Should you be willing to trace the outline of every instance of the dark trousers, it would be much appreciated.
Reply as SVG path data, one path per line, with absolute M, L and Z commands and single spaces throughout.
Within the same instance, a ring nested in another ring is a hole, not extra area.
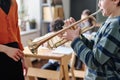
M 1 52 L 0 53 L 0 80 L 24 80 L 23 71 L 21 60 L 20 60 L 17 62 L 12 59 L 13 58 L 8 57 L 5 53 Z M 17 43 L 15 42 L 6 44 L 5 45 L 16 48 L 19 48 Z

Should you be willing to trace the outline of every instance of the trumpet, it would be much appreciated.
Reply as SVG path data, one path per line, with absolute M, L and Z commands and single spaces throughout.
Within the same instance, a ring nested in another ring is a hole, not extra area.
M 28 41 L 28 47 L 33 54 L 37 54 L 37 51 L 38 47 L 52 38 L 58 35 L 59 34 L 63 33 L 64 32 L 69 29 L 70 29 L 79 23 L 87 19 L 92 17 L 93 19 L 94 21 L 94 23 L 92 27 L 85 27 L 81 29 L 81 33 L 83 33 L 93 28 L 94 28 L 96 20 L 94 19 L 93 16 L 99 13 L 101 10 L 100 9 L 98 10 L 92 14 L 85 18 L 77 21 L 66 27 L 62 26 L 65 27 L 63 29 L 58 31 L 51 35 L 45 38 L 40 40 L 41 41 L 34 42 L 30 41 L 32 40 Z M 57 47 L 67 42 L 67 40 L 62 40 L 62 43 L 58 43 L 60 42 L 56 43 L 57 44 L 52 47 Z
M 52 48 L 57 48 L 57 47 L 62 45 L 67 42 L 69 41 L 65 39 L 61 39 L 61 40 L 55 43 Z M 80 31 L 81 34 L 84 33 L 89 30 L 93 28 L 94 28 L 95 24 L 96 24 L 94 20 L 94 24 L 93 25 L 89 27 L 87 26 L 81 29 L 81 33 Z

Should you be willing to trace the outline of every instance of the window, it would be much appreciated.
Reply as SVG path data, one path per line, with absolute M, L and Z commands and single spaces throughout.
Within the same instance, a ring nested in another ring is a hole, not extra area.
M 18 15 L 19 19 L 18 22 L 19 20 L 19 25 L 21 33 L 21 34 L 25 33 L 23 34 L 27 33 L 32 32 L 36 30 L 36 19 L 34 18 L 30 19 L 29 16 L 30 18 L 30 14 L 28 14 L 28 10 L 29 8 L 28 7 L 30 3 L 29 4 L 30 0 L 29 1 L 29 2 L 26 0 L 16 0 L 18 4 Z

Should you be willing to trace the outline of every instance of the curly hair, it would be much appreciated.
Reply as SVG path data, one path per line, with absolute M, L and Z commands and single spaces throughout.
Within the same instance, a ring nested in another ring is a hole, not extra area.
M 50 25 L 50 31 L 58 31 L 62 29 L 63 29 L 64 23 L 64 21 L 62 19 L 58 18 L 54 20 Z

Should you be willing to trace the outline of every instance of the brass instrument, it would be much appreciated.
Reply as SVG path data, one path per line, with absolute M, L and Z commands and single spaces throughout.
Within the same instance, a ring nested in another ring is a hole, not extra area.
M 57 47 L 62 45 L 67 42 L 69 41 L 65 39 L 61 39 L 61 40 L 54 44 L 53 47 L 53 48 L 57 48 Z M 95 27 L 93 26 L 89 27 L 86 27 L 81 29 L 81 33 L 83 33 Z
M 33 54 L 37 54 L 37 50 L 39 46 L 46 42 L 57 35 L 66 31 L 67 30 L 72 28 L 72 27 L 85 20 L 92 17 L 100 12 L 101 11 L 99 8 L 99 10 L 85 18 L 81 20 L 76 21 L 78 22 L 73 23 L 70 25 L 64 28 L 63 29 L 56 32 L 54 32 L 56 33 L 52 35 L 40 40 L 41 41 L 36 42 L 28 41 L 28 46 L 30 50 Z M 95 24 L 91 27 L 85 27 L 81 29 L 81 33 L 83 33 L 93 28 L 94 28 Z M 56 47 L 67 42 L 67 40 L 62 40 L 64 41 L 56 46 L 53 47 Z M 94 21 L 95 21 L 95 20 L 94 19 Z

